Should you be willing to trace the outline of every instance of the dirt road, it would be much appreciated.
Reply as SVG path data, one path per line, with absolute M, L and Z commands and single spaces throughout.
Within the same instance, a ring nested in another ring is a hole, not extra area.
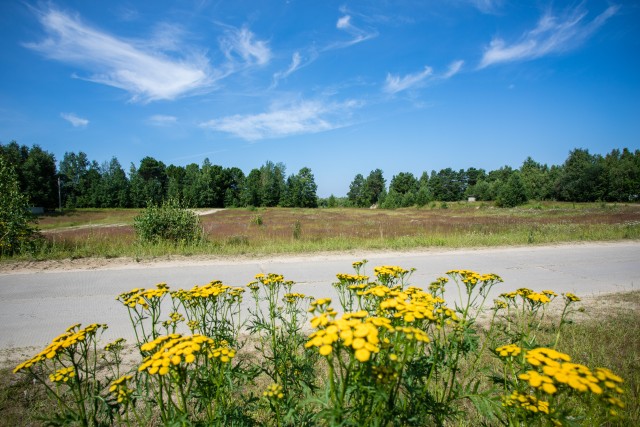
M 369 260 L 367 272 L 372 273 L 374 266 L 386 264 L 417 268 L 410 281 L 412 285 L 424 286 L 451 269 L 465 268 L 485 273 L 492 272 L 502 276 L 505 282 L 494 288 L 494 295 L 521 287 L 529 287 L 535 290 L 550 289 L 560 292 L 572 292 L 581 295 L 637 290 L 640 284 L 640 242 L 619 242 L 571 245 L 463 250 L 435 250 L 400 253 L 358 253 L 230 260 L 183 260 L 141 264 L 130 262 L 100 263 L 99 268 L 81 263 L 61 264 L 52 269 L 32 268 L 0 272 L 0 348 L 5 350 L 32 346 L 41 347 L 74 323 L 107 323 L 110 327 L 103 337 L 105 341 L 121 337 L 132 340 L 133 336 L 125 307 L 115 300 L 116 296 L 135 287 L 152 287 L 157 283 L 166 281 L 172 289 L 187 288 L 217 279 L 234 286 L 244 286 L 258 273 L 278 273 L 297 283 L 296 291 L 317 297 L 335 297 L 331 283 L 335 281 L 335 273 L 352 273 L 351 262 L 365 258 Z M 246 305 L 253 304 L 247 294 Z

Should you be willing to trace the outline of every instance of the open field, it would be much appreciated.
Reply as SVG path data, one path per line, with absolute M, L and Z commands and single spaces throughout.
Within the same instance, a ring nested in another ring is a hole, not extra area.
M 144 245 L 137 243 L 133 227 L 133 218 L 141 211 L 133 209 L 78 210 L 41 217 L 39 223 L 47 242 L 41 250 L 22 259 L 49 259 L 99 257 L 111 258 L 122 257 L 146 258 L 167 255 L 260 255 L 361 249 L 376 250 L 397 250 L 433 247 L 479 247 L 513 245 L 544 244 L 577 241 L 601 241 L 640 238 L 640 204 L 580 204 L 549 202 L 529 204 L 515 209 L 497 209 L 490 204 L 460 202 L 394 210 L 379 210 L 339 208 L 331 209 L 296 209 L 280 208 L 228 209 L 200 217 L 207 241 L 196 245 L 180 246 L 170 244 Z

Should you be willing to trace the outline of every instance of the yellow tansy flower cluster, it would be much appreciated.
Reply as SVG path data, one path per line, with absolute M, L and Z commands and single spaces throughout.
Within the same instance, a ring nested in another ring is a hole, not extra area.
M 125 375 L 113 381 L 109 389 L 109 392 L 115 395 L 118 403 L 125 403 L 129 401 L 132 394 L 134 390 L 127 387 L 127 382 L 131 380 L 134 377 L 131 375 Z
M 472 289 L 479 283 L 489 283 L 500 282 L 504 281 L 498 275 L 491 273 L 485 274 L 481 274 L 470 270 L 460 269 L 458 270 L 451 270 L 445 273 L 448 275 L 455 278 L 459 278 L 460 281 L 464 283 L 467 289 Z
M 268 398 L 271 399 L 282 399 L 284 398 L 283 389 L 281 385 L 276 384 L 272 384 L 263 392 L 263 396 Z
M 504 399 L 503 406 L 521 407 L 528 411 L 535 413 L 541 412 L 549 415 L 549 403 L 538 399 L 534 396 L 520 393 L 515 390 L 512 394 Z
M 363 275 L 355 275 L 349 274 L 339 273 L 335 276 L 342 282 L 355 283 L 363 282 L 367 282 L 369 280 L 369 276 Z
M 29 368 L 35 364 L 46 360 L 55 358 L 68 349 L 72 352 L 78 343 L 86 342 L 87 337 L 93 337 L 100 329 L 107 329 L 107 325 L 103 324 L 92 324 L 81 330 L 79 323 L 68 328 L 66 332 L 53 339 L 51 343 L 43 350 L 32 358 L 18 365 L 13 371 L 15 373 Z
M 283 298 L 286 303 L 290 304 L 294 304 L 298 301 L 303 299 L 308 298 L 305 294 L 299 293 L 286 293 Z
M 285 281 L 283 276 L 278 274 L 273 273 L 269 273 L 266 275 L 260 273 L 255 276 L 255 278 L 258 282 L 265 286 L 271 286 L 282 283 L 287 284 L 294 284 L 290 281 Z
M 413 327 L 402 326 L 398 326 L 393 328 L 393 330 L 399 332 L 403 333 L 406 339 L 420 341 L 426 343 L 431 342 L 426 332 L 420 329 Z
M 235 350 L 229 348 L 226 344 L 216 347 L 215 341 L 202 335 L 182 336 L 179 334 L 172 334 L 167 336 L 161 336 L 150 342 L 143 344 L 140 348 L 141 351 L 149 352 L 156 351 L 153 355 L 146 357 L 138 369 L 141 372 L 146 370 L 150 375 L 166 375 L 172 366 L 179 366 L 183 361 L 186 365 L 195 362 L 197 353 L 205 355 L 209 358 L 216 358 L 225 363 L 229 362 L 235 355 Z
M 436 294 L 443 291 L 446 283 L 450 280 L 446 277 L 439 277 L 429 285 L 429 289 L 431 293 Z
M 173 325 L 176 325 L 181 322 L 185 320 L 184 316 L 178 312 L 174 312 L 169 314 L 169 319 L 163 322 L 163 326 L 168 328 L 169 327 Z
M 119 338 L 114 341 L 110 343 L 108 343 L 104 348 L 105 352 L 116 351 L 121 350 L 126 340 L 123 338 Z
M 400 278 L 409 272 L 409 271 L 402 268 L 398 266 L 391 266 L 386 265 L 374 267 L 374 273 L 376 277 L 380 280 L 385 282 L 394 279 Z
M 145 289 L 135 288 L 128 292 L 125 292 L 119 295 L 116 299 L 122 302 L 122 303 L 130 308 L 135 308 L 137 304 L 146 309 L 149 307 L 149 301 L 155 298 L 159 299 L 169 292 L 168 284 L 164 283 L 158 283 L 155 288 Z
M 517 297 L 521 297 L 523 301 L 527 302 L 533 309 L 542 305 L 550 303 L 555 296 L 558 295 L 554 292 L 549 290 L 545 290 L 541 292 L 536 292 L 528 288 L 519 288 L 518 290 L 506 293 L 499 294 L 501 298 L 503 298 L 509 302 L 513 302 Z
M 318 312 L 322 312 L 327 310 L 329 305 L 330 305 L 332 300 L 329 298 L 322 298 L 314 300 L 310 303 L 310 307 L 308 311 L 311 313 Z
M 367 260 L 364 260 L 360 261 L 356 261 L 352 263 L 352 267 L 355 269 L 358 269 L 362 267 L 362 266 L 366 264 Z
M 508 307 L 507 303 L 503 301 L 499 300 L 494 300 L 494 305 L 493 309 L 496 310 L 504 309 Z
M 387 292 L 388 298 L 379 303 L 379 307 L 382 312 L 387 312 L 392 318 L 401 318 L 404 322 L 409 323 L 425 319 L 432 321 L 437 320 L 437 314 L 443 314 L 453 320 L 457 320 L 454 312 L 446 307 L 440 305 L 445 301 L 426 292 L 418 288 L 411 287 L 405 290 L 394 289 Z
M 223 296 L 230 296 L 236 298 L 240 298 L 242 294 L 245 290 L 242 288 L 225 285 L 219 281 L 214 281 L 202 286 L 197 285 L 189 290 L 180 290 L 172 292 L 172 296 L 184 302 L 196 302 L 200 299 L 214 299 Z
M 50 380 L 53 382 L 66 382 L 70 379 L 76 376 L 76 374 L 73 365 L 68 367 L 59 369 L 55 372 L 49 375 Z
M 327 356 L 332 355 L 333 349 L 333 344 L 339 342 L 345 347 L 352 349 L 357 360 L 361 362 L 365 362 L 369 360 L 372 353 L 376 353 L 380 350 L 379 346 L 378 329 L 373 323 L 365 320 L 367 314 L 366 310 L 354 313 L 346 313 L 342 318 L 329 321 L 323 328 L 313 333 L 309 337 L 309 341 L 305 344 L 305 348 L 318 347 L 320 355 Z
M 566 293 L 562 294 L 567 302 L 577 302 L 582 300 L 574 294 L 572 293 Z
M 598 395 L 603 395 L 613 405 L 623 407 L 622 403 L 617 396 L 624 392 L 619 385 L 623 382 L 622 378 L 614 374 L 610 370 L 603 368 L 597 368 L 593 371 L 581 364 L 573 363 L 568 355 L 549 348 L 537 348 L 527 352 L 525 356 L 527 362 L 539 370 L 531 370 L 519 375 L 520 379 L 527 381 L 531 387 L 542 390 L 549 395 L 556 392 L 557 388 L 564 385 L 578 392 L 588 392 Z
M 496 348 L 495 352 L 496 351 L 501 357 L 513 357 L 518 356 L 521 352 L 521 348 L 518 346 L 514 344 L 508 344 L 510 345 L 506 345 Z

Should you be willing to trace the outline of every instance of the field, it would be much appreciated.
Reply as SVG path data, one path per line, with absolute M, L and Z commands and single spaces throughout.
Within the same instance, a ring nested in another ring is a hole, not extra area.
M 528 204 L 514 209 L 498 209 L 489 204 L 460 202 L 445 204 L 433 204 L 424 208 L 410 208 L 394 210 L 337 208 L 333 209 L 298 209 L 278 208 L 228 209 L 200 216 L 207 241 L 194 245 L 144 245 L 137 242 L 133 226 L 133 219 L 141 210 L 72 210 L 40 217 L 39 224 L 47 242 L 39 252 L 22 257 L 33 259 L 49 259 L 99 257 L 125 257 L 146 258 L 167 255 L 260 255 L 361 249 L 376 250 L 391 250 L 436 247 L 477 247 L 515 245 L 546 244 L 575 241 L 601 241 L 640 238 L 640 204 L 578 204 L 553 202 Z

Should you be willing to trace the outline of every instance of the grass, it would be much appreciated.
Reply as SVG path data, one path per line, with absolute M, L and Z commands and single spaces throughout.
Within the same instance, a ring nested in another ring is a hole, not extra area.
M 449 203 L 447 209 L 442 209 L 438 203 L 422 208 L 409 208 L 394 210 L 378 210 L 339 208 L 331 209 L 264 208 L 252 209 L 229 209 L 200 217 L 207 241 L 194 245 L 175 245 L 171 244 L 143 245 L 138 242 L 132 225 L 133 219 L 140 211 L 135 209 L 86 209 L 46 215 L 40 218 L 39 225 L 45 237 L 45 244 L 33 253 L 16 256 L 14 260 L 27 259 L 31 260 L 96 257 L 112 258 L 119 257 L 147 258 L 169 255 L 209 255 L 232 256 L 357 250 L 403 250 L 434 247 L 482 247 L 514 245 L 549 244 L 565 242 L 604 241 L 640 238 L 640 204 L 583 204 L 548 202 L 538 202 L 511 209 L 498 209 L 488 203 Z
M 559 350 L 571 354 L 574 361 L 590 366 L 599 366 L 608 367 L 625 379 L 626 408 L 624 417 L 618 425 L 640 425 L 640 291 L 598 296 L 582 300 L 586 311 L 577 317 L 574 322 L 565 326 L 559 346 Z M 3 425 L 22 426 L 37 426 L 44 425 L 39 419 L 49 413 L 54 409 L 46 401 L 43 389 L 19 376 L 11 374 L 11 367 L 3 366 L 0 372 L 0 415 Z M 256 385 L 256 392 L 262 390 L 261 385 Z

